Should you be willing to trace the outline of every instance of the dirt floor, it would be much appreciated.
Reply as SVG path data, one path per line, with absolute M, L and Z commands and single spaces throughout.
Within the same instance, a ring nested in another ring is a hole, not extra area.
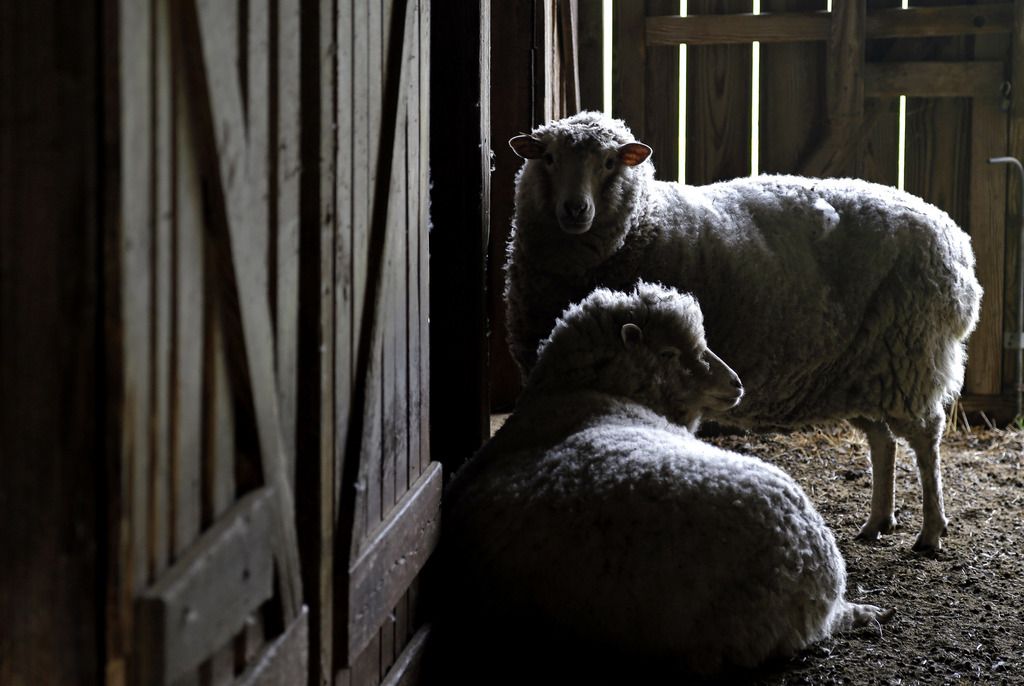
M 800 684 L 1024 684 L 1024 480 L 1024 430 L 958 430 L 947 433 L 942 449 L 945 502 L 950 524 L 941 552 L 926 558 L 909 551 L 921 522 L 920 491 L 911 452 L 902 443 L 898 450 L 896 479 L 898 530 L 873 544 L 853 540 L 870 507 L 870 470 L 865 439 L 845 424 L 834 428 L 788 434 L 727 435 L 707 439 L 715 444 L 761 458 L 782 468 L 799 481 L 835 532 L 848 567 L 848 598 L 897 610 L 894 618 L 881 628 L 863 629 L 816 644 L 790 661 L 770 665 L 742 682 L 769 685 Z

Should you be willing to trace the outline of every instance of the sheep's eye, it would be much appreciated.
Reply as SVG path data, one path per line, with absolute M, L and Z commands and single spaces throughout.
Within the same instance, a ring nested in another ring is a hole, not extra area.
M 545 153 L 543 157 L 544 160 L 546 164 L 550 165 L 554 163 L 554 159 L 553 155 L 549 153 Z
M 659 352 L 659 356 L 663 361 L 668 362 L 674 361 L 678 359 L 680 352 L 678 349 L 670 347 L 666 347 Z
M 613 158 L 608 158 L 605 163 L 605 169 L 610 170 L 614 169 L 615 165 L 615 159 Z

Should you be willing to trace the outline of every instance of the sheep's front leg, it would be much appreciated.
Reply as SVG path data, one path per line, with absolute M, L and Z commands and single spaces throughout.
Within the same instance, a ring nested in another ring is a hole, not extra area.
M 895 439 L 885 422 L 862 419 L 855 419 L 850 422 L 866 434 L 869 444 L 872 469 L 872 495 L 869 519 L 862 527 L 857 535 L 859 540 L 877 540 L 881 534 L 891 533 L 897 525 L 894 507 L 894 491 L 895 485 L 894 470 L 896 451 Z
M 907 440 L 914 452 L 917 461 L 922 492 L 923 506 L 923 526 L 913 547 L 914 552 L 931 552 L 941 549 L 940 537 L 946 534 L 948 522 L 944 512 L 939 444 L 945 424 L 945 417 L 941 409 L 934 409 L 930 415 L 919 422 L 913 422 L 890 424 L 896 433 Z

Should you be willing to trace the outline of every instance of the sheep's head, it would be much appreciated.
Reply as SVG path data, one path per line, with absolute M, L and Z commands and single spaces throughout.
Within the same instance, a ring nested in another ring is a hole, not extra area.
M 647 161 L 652 152 L 651 148 L 635 140 L 623 123 L 596 112 L 582 112 L 576 115 L 540 127 L 530 134 L 515 136 L 508 142 L 516 154 L 528 161 L 520 177 L 520 187 L 529 189 L 528 202 L 533 210 L 549 221 L 541 222 L 545 226 L 556 225 L 565 235 L 578 236 L 594 230 L 614 234 L 614 229 L 622 227 L 622 214 L 630 211 L 641 180 L 653 175 L 653 167 Z
M 568 308 L 547 340 L 541 344 L 538 364 L 528 381 L 527 388 L 593 390 L 629 398 L 693 429 L 704 411 L 722 412 L 736 406 L 743 396 L 743 387 L 737 374 L 707 347 L 701 310 L 694 297 L 659 285 L 640 282 L 630 294 L 598 288 L 579 303 Z

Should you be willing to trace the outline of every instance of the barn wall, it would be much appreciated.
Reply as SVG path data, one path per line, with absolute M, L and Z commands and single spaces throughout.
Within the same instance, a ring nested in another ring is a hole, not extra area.
M 102 504 L 102 408 L 96 387 L 100 372 L 98 337 L 102 303 L 99 264 L 99 74 L 97 70 L 99 15 L 96 2 L 0 2 L 0 390 L 0 628 L 0 684 L 93 684 L 101 682 L 99 575 L 103 555 Z

